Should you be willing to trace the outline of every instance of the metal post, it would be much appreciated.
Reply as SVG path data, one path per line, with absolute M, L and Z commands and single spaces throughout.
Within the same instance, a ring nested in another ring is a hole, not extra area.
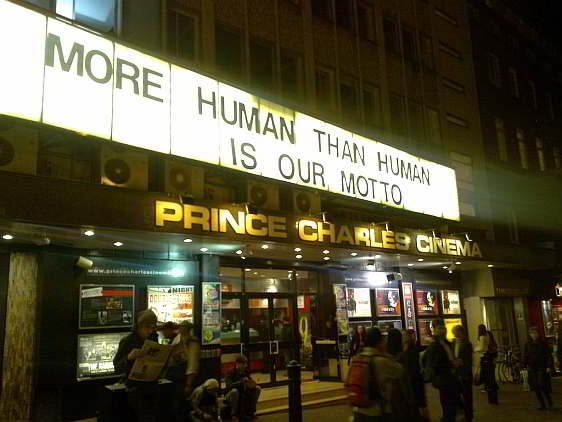
M 303 422 L 302 413 L 301 384 L 301 365 L 297 361 L 293 360 L 287 365 L 289 381 L 289 422 Z

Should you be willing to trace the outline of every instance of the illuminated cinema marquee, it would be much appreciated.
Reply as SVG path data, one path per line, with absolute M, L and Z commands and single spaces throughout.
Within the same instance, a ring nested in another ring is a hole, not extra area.
M 0 71 L 0 113 L 36 121 L 144 149 L 191 159 L 289 183 L 335 193 L 393 207 L 453 220 L 460 219 L 455 173 L 453 169 L 420 158 L 294 110 L 287 108 L 206 76 L 148 55 L 80 28 L 6 1 L 0 0 L 0 51 L 4 59 Z

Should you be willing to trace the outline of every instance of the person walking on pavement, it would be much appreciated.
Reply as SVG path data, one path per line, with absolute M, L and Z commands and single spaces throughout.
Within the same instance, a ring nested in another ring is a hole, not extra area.
M 453 350 L 456 363 L 455 366 L 455 374 L 458 378 L 461 387 L 462 403 L 464 409 L 465 419 L 466 422 L 471 422 L 473 418 L 473 348 L 471 343 L 466 337 L 464 328 L 460 325 L 456 325 L 453 329 L 454 338 L 453 345 Z
M 483 381 L 485 389 L 488 395 L 488 403 L 498 405 L 498 391 L 499 387 L 496 381 L 495 372 L 495 360 L 497 356 L 497 346 L 492 333 L 486 329 L 486 325 L 480 324 L 478 327 L 478 333 L 476 346 L 473 348 L 479 365 L 480 379 Z
M 453 372 L 453 367 L 454 355 L 450 344 L 446 338 L 447 331 L 442 320 L 433 320 L 433 341 L 428 347 L 425 353 L 424 377 L 426 381 L 431 382 L 434 387 L 438 389 L 442 411 L 442 415 L 441 422 L 454 422 L 459 402 L 458 397 L 458 391 L 459 387 Z
M 552 365 L 552 358 L 550 349 L 544 340 L 540 336 L 537 327 L 531 327 L 529 330 L 530 339 L 525 346 L 525 351 L 523 363 L 528 369 L 529 379 L 529 383 L 531 390 L 535 392 L 540 405 L 539 410 L 546 410 L 545 401 L 545 397 L 550 409 L 553 405 L 551 396 L 552 390 L 550 377 L 550 373 Z
M 414 330 L 402 330 L 402 342 L 403 344 L 402 351 L 398 357 L 398 362 L 402 364 L 405 370 L 408 374 L 413 391 L 415 402 L 421 416 L 424 421 L 429 421 L 430 419 L 427 403 L 427 399 L 424 380 L 420 364 L 420 358 L 416 343 L 416 336 Z

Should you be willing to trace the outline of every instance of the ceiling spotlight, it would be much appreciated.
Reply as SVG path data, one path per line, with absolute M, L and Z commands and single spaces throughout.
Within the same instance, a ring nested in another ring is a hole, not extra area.
M 247 272 L 251 271 L 251 269 L 247 268 L 244 270 Z
M 241 259 L 245 260 L 247 258 L 245 256 L 241 256 Z
M 263 249 L 267 249 L 270 247 L 266 244 L 265 244 L 260 247 Z
M 492 264 L 488 264 L 488 268 L 491 268 L 495 266 Z
M 297 256 L 296 254 L 296 259 L 301 259 L 302 257 L 302 255 L 298 254 Z
M 293 251 L 297 252 L 301 252 L 303 250 L 299 247 L 297 247 L 293 249 L 295 250 Z
M 410 267 L 414 266 L 414 264 L 412 263 L 408 263 L 407 266 Z
M 114 246 L 119 247 L 123 246 L 123 243 L 119 241 L 117 241 L 113 243 Z
M 326 256 L 322 259 L 326 261 L 331 259 L 329 258 L 331 257 Z
M 463 264 L 459 261 L 455 262 L 455 265 L 459 265 Z
M 446 266 L 441 267 L 444 269 L 445 269 L 449 268 Z
M 381 257 L 381 255 L 378 254 L 373 257 L 376 259 L 382 258 Z
M 9 234 L 5 234 L 1 237 L 5 240 L 12 240 L 13 238 L 13 236 Z
M 418 260 L 418 262 L 422 262 L 425 260 L 422 258 L 418 258 L 417 262 Z
M 90 237 L 95 235 L 95 232 L 92 230 L 88 230 L 83 233 L 86 236 Z
M 450 275 L 451 274 L 454 272 L 451 270 L 448 271 Z
M 237 250 L 236 253 L 238 255 L 240 255 L 244 252 L 241 250 Z
M 209 249 L 205 247 L 204 247 L 200 248 L 201 253 L 202 252 L 206 252 L 210 250 Z
M 185 243 L 191 243 L 193 240 L 189 238 L 187 238 L 182 241 Z
M 356 255 L 357 257 L 357 252 L 352 252 L 350 255 L 355 257 Z
M 331 252 L 328 250 L 323 250 L 323 254 L 328 254 Z
M 253 272 L 254 275 L 258 275 L 258 272 Z

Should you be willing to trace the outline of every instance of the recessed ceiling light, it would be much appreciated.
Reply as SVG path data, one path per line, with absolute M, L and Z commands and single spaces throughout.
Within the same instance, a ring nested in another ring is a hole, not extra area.
M 413 263 L 409 263 L 408 262 L 407 266 L 411 267 L 415 265 Z
M 298 254 L 297 256 L 296 254 L 296 259 L 301 259 L 302 257 L 302 255 Z
M 266 244 L 265 244 L 260 247 L 263 249 L 267 249 L 270 247 Z
M 12 240 L 13 238 L 13 236 L 9 234 L 5 234 L 1 237 L 5 240 Z
M 258 272 L 253 272 L 254 275 L 258 275 Z
M 301 252 L 303 250 L 299 247 L 297 247 L 293 249 L 295 250 L 293 251 L 297 252 Z
M 326 261 L 331 259 L 329 258 L 331 257 L 326 256 L 322 259 Z
M 201 253 L 202 252 L 206 252 L 210 250 L 209 249 L 205 247 L 204 247 L 200 248 Z
M 112 244 L 117 247 L 123 246 L 123 243 L 119 241 L 115 242 Z
M 418 262 L 422 262 L 425 260 L 422 258 L 418 258 Z
M 353 256 L 357 256 L 358 253 L 357 252 L 353 252 L 349 255 Z
M 191 243 L 193 240 L 189 238 L 187 238 L 182 241 L 185 243 Z
M 461 265 L 463 263 L 459 261 L 458 261 L 454 263 L 457 265 Z
M 488 268 L 491 268 L 495 266 L 492 264 L 488 264 Z
M 241 259 L 245 260 L 247 258 L 245 256 L 241 256 Z
M 444 269 L 445 269 L 449 268 L 446 266 L 441 267 Z
M 247 268 L 244 270 L 247 272 L 251 271 L 251 269 Z
M 381 255 L 378 254 L 373 257 L 376 259 L 382 258 L 381 257 Z
M 86 236 L 91 237 L 89 236 L 94 236 L 95 234 L 96 233 L 92 230 L 88 230 L 83 233 Z
M 451 270 L 448 271 L 450 275 L 451 274 L 454 272 Z
M 331 252 L 328 250 L 323 250 L 323 254 L 328 254 Z
M 237 249 L 236 254 L 240 255 L 244 252 L 242 250 L 238 250 Z

